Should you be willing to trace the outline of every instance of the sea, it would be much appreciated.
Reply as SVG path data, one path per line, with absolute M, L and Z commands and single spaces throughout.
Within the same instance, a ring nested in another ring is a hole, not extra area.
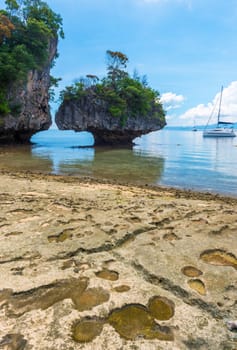
M 115 180 L 122 183 L 171 187 L 232 196 L 237 197 L 237 138 L 203 138 L 201 130 L 196 132 L 189 130 L 165 128 L 159 131 L 152 132 L 134 140 L 134 146 L 129 148 L 93 147 L 93 136 L 87 132 L 62 131 L 51 129 L 37 133 L 32 137 L 30 145 L 0 147 L 0 169 L 14 171 L 26 171 L 75 176 L 85 176 L 100 179 Z

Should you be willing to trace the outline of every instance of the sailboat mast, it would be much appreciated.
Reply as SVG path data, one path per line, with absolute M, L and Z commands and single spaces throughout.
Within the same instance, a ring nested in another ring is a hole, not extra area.
M 218 117 L 218 124 L 219 126 L 220 118 L 221 106 L 222 100 L 223 86 L 221 88 L 220 100 L 219 104 Z

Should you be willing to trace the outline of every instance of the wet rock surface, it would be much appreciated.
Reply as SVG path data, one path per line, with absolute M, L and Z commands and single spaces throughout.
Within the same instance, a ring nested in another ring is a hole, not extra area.
M 236 296 L 237 292 L 237 245 L 236 241 L 237 223 L 237 199 L 166 189 L 141 188 L 68 177 L 27 174 L 13 174 L 1 173 L 0 178 L 0 274 L 1 278 L 0 295 L 0 349 L 68 350 L 85 349 L 118 349 L 155 349 L 228 349 L 233 350 L 237 348 L 237 333 L 227 328 L 228 320 L 237 320 Z

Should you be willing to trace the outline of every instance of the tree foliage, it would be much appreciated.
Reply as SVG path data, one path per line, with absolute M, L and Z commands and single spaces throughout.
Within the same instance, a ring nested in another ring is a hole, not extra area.
M 0 10 L 0 116 L 10 112 L 12 108 L 11 103 L 8 99 L 7 94 L 9 88 L 27 79 L 27 73 L 33 69 L 42 69 L 47 61 L 48 57 L 48 46 L 51 38 L 55 38 L 59 36 L 63 38 L 62 21 L 61 17 L 57 14 L 53 12 L 45 2 L 40 0 L 5 0 L 6 10 Z
M 0 13 L 0 44 L 2 44 L 4 40 L 11 37 L 11 32 L 12 34 L 13 29 L 15 29 L 15 27 L 12 22 L 11 22 L 7 16 L 2 13 Z
M 61 101 L 70 100 L 80 101 L 82 99 L 87 96 L 103 101 L 109 112 L 112 116 L 120 119 L 123 126 L 124 125 L 128 117 L 147 116 L 164 119 L 165 117 L 165 113 L 159 99 L 159 93 L 148 86 L 146 76 L 140 77 L 137 71 L 134 74 L 132 78 L 126 70 L 128 59 L 126 55 L 120 52 L 107 50 L 106 54 L 107 58 L 107 76 L 99 80 L 95 75 L 87 75 L 87 79 L 82 78 L 71 86 L 67 87 L 60 93 Z M 90 78 L 89 85 L 88 82 L 88 78 Z

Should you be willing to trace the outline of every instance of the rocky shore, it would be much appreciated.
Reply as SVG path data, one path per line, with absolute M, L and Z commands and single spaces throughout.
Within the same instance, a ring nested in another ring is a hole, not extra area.
M 0 294 L 0 348 L 6 350 L 72 350 L 83 349 L 110 350 L 207 349 L 237 350 L 237 333 L 227 327 L 227 321 L 237 319 L 236 297 L 237 293 L 237 245 L 236 241 L 237 223 L 237 199 L 163 188 L 134 187 L 79 178 L 37 174 L 13 174 L 1 172 L 0 177 L 0 272 L 1 279 Z

